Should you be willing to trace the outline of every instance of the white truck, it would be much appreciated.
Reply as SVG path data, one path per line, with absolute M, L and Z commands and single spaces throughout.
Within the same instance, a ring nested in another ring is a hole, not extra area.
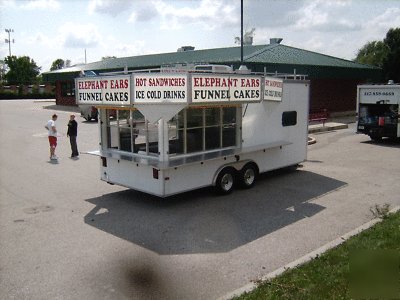
M 247 189 L 253 186 L 259 173 L 290 166 L 295 166 L 306 159 L 309 97 L 309 82 L 298 76 L 288 79 L 262 75 L 230 73 L 219 74 L 213 73 L 203 73 L 198 70 L 193 72 L 143 72 L 127 74 L 116 74 L 76 79 L 76 100 L 79 105 L 95 105 L 99 110 L 100 149 L 90 153 L 100 155 L 100 175 L 102 180 L 112 184 L 116 184 L 158 196 L 164 197 L 207 186 L 214 186 L 219 193 L 225 194 L 230 193 L 236 185 Z
M 392 84 L 362 85 L 357 86 L 357 111 L 358 117 L 357 132 L 369 135 L 372 140 L 376 141 L 380 141 L 383 137 L 394 138 L 400 137 L 400 117 L 399 113 L 400 97 L 400 85 L 391 83 Z

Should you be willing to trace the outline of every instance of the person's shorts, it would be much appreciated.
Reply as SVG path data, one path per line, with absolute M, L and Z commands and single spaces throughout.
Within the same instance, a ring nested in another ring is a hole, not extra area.
M 56 148 L 57 144 L 57 137 L 52 136 L 48 136 L 49 142 L 51 148 Z

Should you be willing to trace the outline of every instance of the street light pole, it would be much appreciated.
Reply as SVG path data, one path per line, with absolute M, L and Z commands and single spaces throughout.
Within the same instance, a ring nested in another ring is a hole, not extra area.
M 241 60 L 240 58 L 241 63 L 240 68 L 239 66 L 238 72 L 245 74 L 246 73 L 250 73 L 250 71 L 244 63 L 244 58 L 243 49 L 244 43 L 243 26 L 243 0 L 241 0 L 241 39 L 240 37 L 241 43 Z
M 243 65 L 243 0 L 241 0 L 241 65 Z
M 8 34 L 8 39 L 5 39 L 5 43 L 8 43 L 9 47 L 9 56 L 11 56 L 11 42 L 13 43 L 16 41 L 13 39 L 11 40 L 10 36 L 11 32 L 15 32 L 14 31 L 13 29 L 5 29 L 5 32 L 9 33 Z

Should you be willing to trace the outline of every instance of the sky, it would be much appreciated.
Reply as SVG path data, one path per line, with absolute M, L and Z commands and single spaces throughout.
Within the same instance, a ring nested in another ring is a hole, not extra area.
M 11 33 L 11 55 L 28 56 L 41 68 L 41 72 L 47 72 L 56 59 L 70 60 L 72 65 L 88 62 L 98 61 L 107 56 L 123 57 L 159 53 L 175 52 L 182 46 L 194 46 L 195 50 L 238 46 L 235 42 L 235 37 L 240 37 L 240 0 L 38 0 L 0 0 L 0 60 L 9 55 L 8 33 L 4 29 L 14 29 Z M 244 30 L 249 31 L 254 29 L 253 45 L 269 44 L 270 38 L 283 38 L 282 44 L 290 46 L 350 60 L 355 58 L 359 49 L 368 42 L 376 40 L 383 40 L 390 28 L 400 27 L 400 0 L 244 0 Z

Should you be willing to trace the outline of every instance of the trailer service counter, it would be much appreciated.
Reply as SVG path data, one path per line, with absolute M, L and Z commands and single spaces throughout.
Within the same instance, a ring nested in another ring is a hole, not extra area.
M 101 156 L 101 179 L 109 183 L 121 185 L 137 190 L 163 197 L 206 186 L 214 185 L 219 193 L 230 193 L 236 184 L 246 188 L 252 188 L 259 173 L 297 164 L 306 159 L 307 137 L 307 125 L 309 94 L 309 82 L 304 80 L 286 80 L 279 78 L 255 75 L 178 72 L 166 73 L 138 73 L 76 78 L 76 100 L 79 105 L 94 105 L 99 109 L 100 149 L 91 153 Z

